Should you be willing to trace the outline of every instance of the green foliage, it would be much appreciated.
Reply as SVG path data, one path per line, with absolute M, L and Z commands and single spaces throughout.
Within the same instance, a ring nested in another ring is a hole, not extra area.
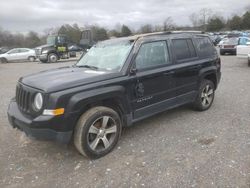
M 121 37 L 121 33 L 116 30 L 112 30 L 108 32 L 109 37 Z
M 142 33 L 149 33 L 153 32 L 153 30 L 152 25 L 148 24 L 145 25 L 144 25 L 140 28 L 139 32 Z
M 215 18 L 211 18 L 208 22 L 207 27 L 207 31 L 219 31 L 224 28 L 225 25 L 222 19 L 218 17 L 213 17 Z
M 30 31 L 27 36 L 26 39 L 26 47 L 33 48 L 38 46 L 41 45 L 41 41 L 37 33 L 33 31 Z
M 122 25 L 121 32 L 121 36 L 123 37 L 130 36 L 132 32 L 131 31 L 128 26 L 124 25 Z
M 245 29 L 250 29 L 250 11 L 247 11 L 242 17 L 242 28 Z
M 93 26 L 89 29 L 91 29 L 92 35 L 94 41 L 100 41 L 105 40 L 109 38 L 107 32 L 107 30 L 105 28 L 97 26 Z
M 233 30 L 237 30 L 241 29 L 242 25 L 242 21 L 241 17 L 240 17 L 236 15 L 237 16 L 233 16 L 230 20 L 228 20 L 227 24 L 229 28 Z
M 72 26 L 68 24 L 64 24 L 66 25 L 61 26 L 59 30 L 58 29 L 58 34 L 64 34 L 68 37 L 71 42 L 75 43 L 79 43 L 81 36 L 81 30 L 78 26 L 77 24 L 73 24 Z

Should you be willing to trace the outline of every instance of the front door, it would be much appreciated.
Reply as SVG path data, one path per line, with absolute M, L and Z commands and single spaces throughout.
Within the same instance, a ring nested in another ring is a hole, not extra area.
M 8 60 L 9 61 L 14 61 L 18 59 L 19 49 L 14 49 L 8 52 L 6 57 Z
M 141 119 L 153 114 L 164 110 L 172 101 L 168 99 L 174 98 L 175 94 L 174 88 L 175 84 L 173 78 L 174 71 L 173 73 L 171 66 L 172 64 L 169 55 L 169 49 L 166 40 L 162 41 L 158 41 L 142 43 L 135 59 L 135 65 L 137 72 L 132 86 L 132 90 L 134 90 L 134 94 L 132 98 L 132 104 L 134 111 L 134 119 Z

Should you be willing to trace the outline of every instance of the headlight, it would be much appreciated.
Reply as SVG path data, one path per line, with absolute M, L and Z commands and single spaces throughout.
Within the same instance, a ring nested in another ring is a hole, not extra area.
M 42 50 L 42 54 L 47 54 L 48 52 L 48 50 Z
M 43 105 L 43 97 L 41 93 L 37 93 L 34 98 L 34 107 L 36 111 L 42 110 L 41 109 Z

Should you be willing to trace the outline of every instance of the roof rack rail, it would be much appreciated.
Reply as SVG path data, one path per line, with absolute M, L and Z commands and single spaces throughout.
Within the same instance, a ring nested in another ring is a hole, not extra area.
M 154 32 L 150 33 L 138 34 L 130 37 L 134 40 L 137 39 L 141 37 L 145 37 L 157 35 L 161 35 L 172 34 L 185 34 L 183 33 L 192 34 L 205 34 L 205 32 L 201 31 L 164 31 L 160 32 Z

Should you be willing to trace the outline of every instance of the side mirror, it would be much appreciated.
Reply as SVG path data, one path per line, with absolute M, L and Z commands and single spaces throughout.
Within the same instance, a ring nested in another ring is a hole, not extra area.
M 135 75 L 137 71 L 138 70 L 134 67 L 130 69 L 130 73 L 133 75 Z

